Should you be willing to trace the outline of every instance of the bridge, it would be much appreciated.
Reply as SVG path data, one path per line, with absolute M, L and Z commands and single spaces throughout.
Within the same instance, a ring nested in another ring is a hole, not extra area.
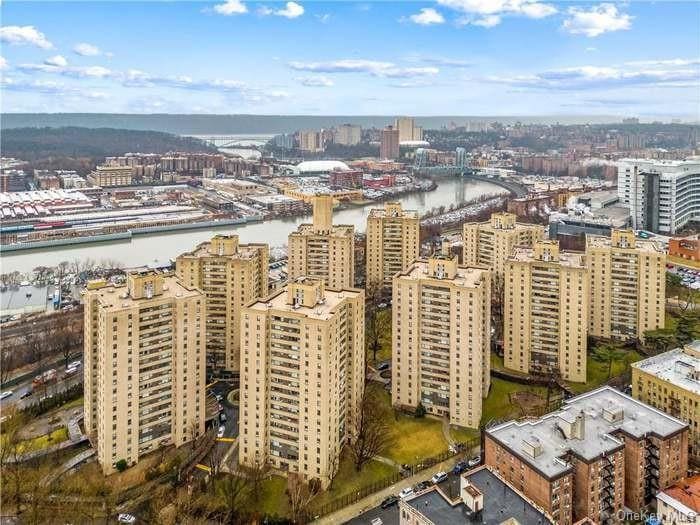
M 256 150 L 260 151 L 262 144 L 267 141 L 265 137 L 257 136 L 229 135 L 187 135 L 190 137 L 196 138 L 201 140 L 212 146 L 219 148 L 231 148 Z

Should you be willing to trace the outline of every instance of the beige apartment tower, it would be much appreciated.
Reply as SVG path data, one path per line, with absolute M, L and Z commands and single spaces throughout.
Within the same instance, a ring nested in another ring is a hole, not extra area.
M 504 328 L 504 364 L 506 368 L 525 373 L 534 373 L 544 375 L 558 372 L 565 381 L 586 382 L 586 357 L 588 322 L 588 290 L 589 280 L 583 253 L 561 252 L 557 241 L 537 241 L 532 248 L 515 248 L 511 257 L 506 260 L 505 271 Z
M 170 445 L 180 446 L 204 432 L 205 410 L 205 367 L 204 322 L 206 311 L 205 297 L 199 290 L 181 285 L 173 275 L 148 272 L 128 274 L 126 285 L 112 286 L 103 281 L 89 283 L 84 298 L 84 333 L 85 429 L 96 449 L 98 460 L 105 474 L 114 472 L 118 461 L 125 460 L 129 466 L 137 463 L 142 456 L 159 448 Z
M 665 275 L 666 255 L 662 248 L 654 241 L 636 239 L 633 230 L 613 230 L 610 237 L 588 235 L 586 239 L 586 255 L 590 273 L 590 298 L 589 332 L 591 336 L 624 340 L 637 339 L 643 341 L 645 331 L 663 328 L 665 323 Z
M 182 254 L 176 260 L 176 274 L 184 285 L 198 288 L 204 292 L 207 303 L 206 334 L 207 367 L 217 375 L 235 373 L 239 372 L 240 318 L 241 307 L 254 299 L 268 295 L 269 247 L 265 244 L 239 244 L 238 235 L 216 235 L 210 241 L 199 244 L 193 251 Z
M 420 220 L 417 210 L 403 210 L 401 204 L 397 202 L 387 202 L 383 209 L 371 209 L 368 217 L 366 233 L 366 286 L 390 286 L 394 275 L 404 270 L 419 257 L 420 243 Z
M 493 270 L 496 278 L 503 278 L 505 270 L 505 262 L 516 246 L 532 247 L 535 242 L 545 238 L 545 226 L 516 222 L 516 215 L 504 212 L 492 214 L 490 221 L 479 223 L 465 223 L 463 227 L 463 262 L 467 265 L 485 265 Z
M 323 487 L 328 486 L 338 461 L 342 446 L 355 434 L 364 383 L 365 362 L 364 345 L 364 291 L 357 289 L 327 289 L 321 279 L 301 278 L 289 282 L 285 288 L 265 299 L 252 302 L 243 309 L 241 324 L 241 357 L 239 461 L 243 465 L 267 464 L 281 471 L 298 473 L 306 480 L 319 479 Z
M 332 225 L 333 196 L 326 194 L 313 197 L 313 224 L 300 224 L 298 229 L 289 235 L 288 246 L 288 273 L 290 279 L 306 276 L 323 279 L 327 287 L 335 289 L 349 288 L 354 286 L 354 225 Z
M 491 273 L 488 268 L 458 265 L 457 256 L 452 257 L 446 249 L 442 253 L 425 260 L 414 261 L 407 270 L 396 275 L 393 280 L 392 342 L 392 404 L 399 407 L 416 408 L 420 402 L 429 414 L 449 417 L 449 423 L 471 428 L 478 428 L 482 412 L 482 397 L 487 395 L 490 384 L 490 315 Z

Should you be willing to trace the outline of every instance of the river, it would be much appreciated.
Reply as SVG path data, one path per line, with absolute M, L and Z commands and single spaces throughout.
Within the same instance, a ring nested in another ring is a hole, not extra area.
M 157 261 L 163 262 L 193 248 L 199 243 L 207 240 L 217 233 L 235 233 L 239 235 L 241 243 L 263 242 L 275 247 L 286 245 L 288 236 L 300 223 L 309 222 L 309 217 L 295 217 L 234 226 L 134 236 L 130 240 L 55 247 L 6 253 L 0 256 L 0 273 L 9 273 L 15 271 L 26 273 L 38 266 L 55 266 L 62 261 L 68 261 L 92 259 L 97 262 L 107 260 L 120 262 L 126 267 L 138 266 Z M 430 192 L 409 194 L 398 199 L 406 209 L 415 209 L 422 213 L 436 207 L 465 202 L 483 195 L 503 192 L 502 188 L 491 183 L 453 178 L 437 179 L 438 188 Z M 354 207 L 341 210 L 334 214 L 333 221 L 337 224 L 353 224 L 358 232 L 364 232 L 369 209 L 384 205 L 380 203 L 372 203 L 362 207 Z

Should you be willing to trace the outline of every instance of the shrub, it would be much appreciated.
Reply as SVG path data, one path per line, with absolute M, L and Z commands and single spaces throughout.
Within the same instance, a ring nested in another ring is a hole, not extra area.
M 118 471 L 121 472 L 125 471 L 128 466 L 127 462 L 125 459 L 121 459 L 116 462 L 115 466 Z

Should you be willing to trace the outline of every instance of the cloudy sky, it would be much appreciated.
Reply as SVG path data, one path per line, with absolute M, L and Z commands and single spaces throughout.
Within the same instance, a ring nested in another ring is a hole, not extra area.
M 700 119 L 700 2 L 554 2 L 523 0 L 464 0 L 356 2 L 256 2 L 240 0 L 213 2 L 21 2 L 2 0 L 0 37 L 1 111 L 8 112 L 248 113 L 271 114 L 553 115 L 602 114 Z

